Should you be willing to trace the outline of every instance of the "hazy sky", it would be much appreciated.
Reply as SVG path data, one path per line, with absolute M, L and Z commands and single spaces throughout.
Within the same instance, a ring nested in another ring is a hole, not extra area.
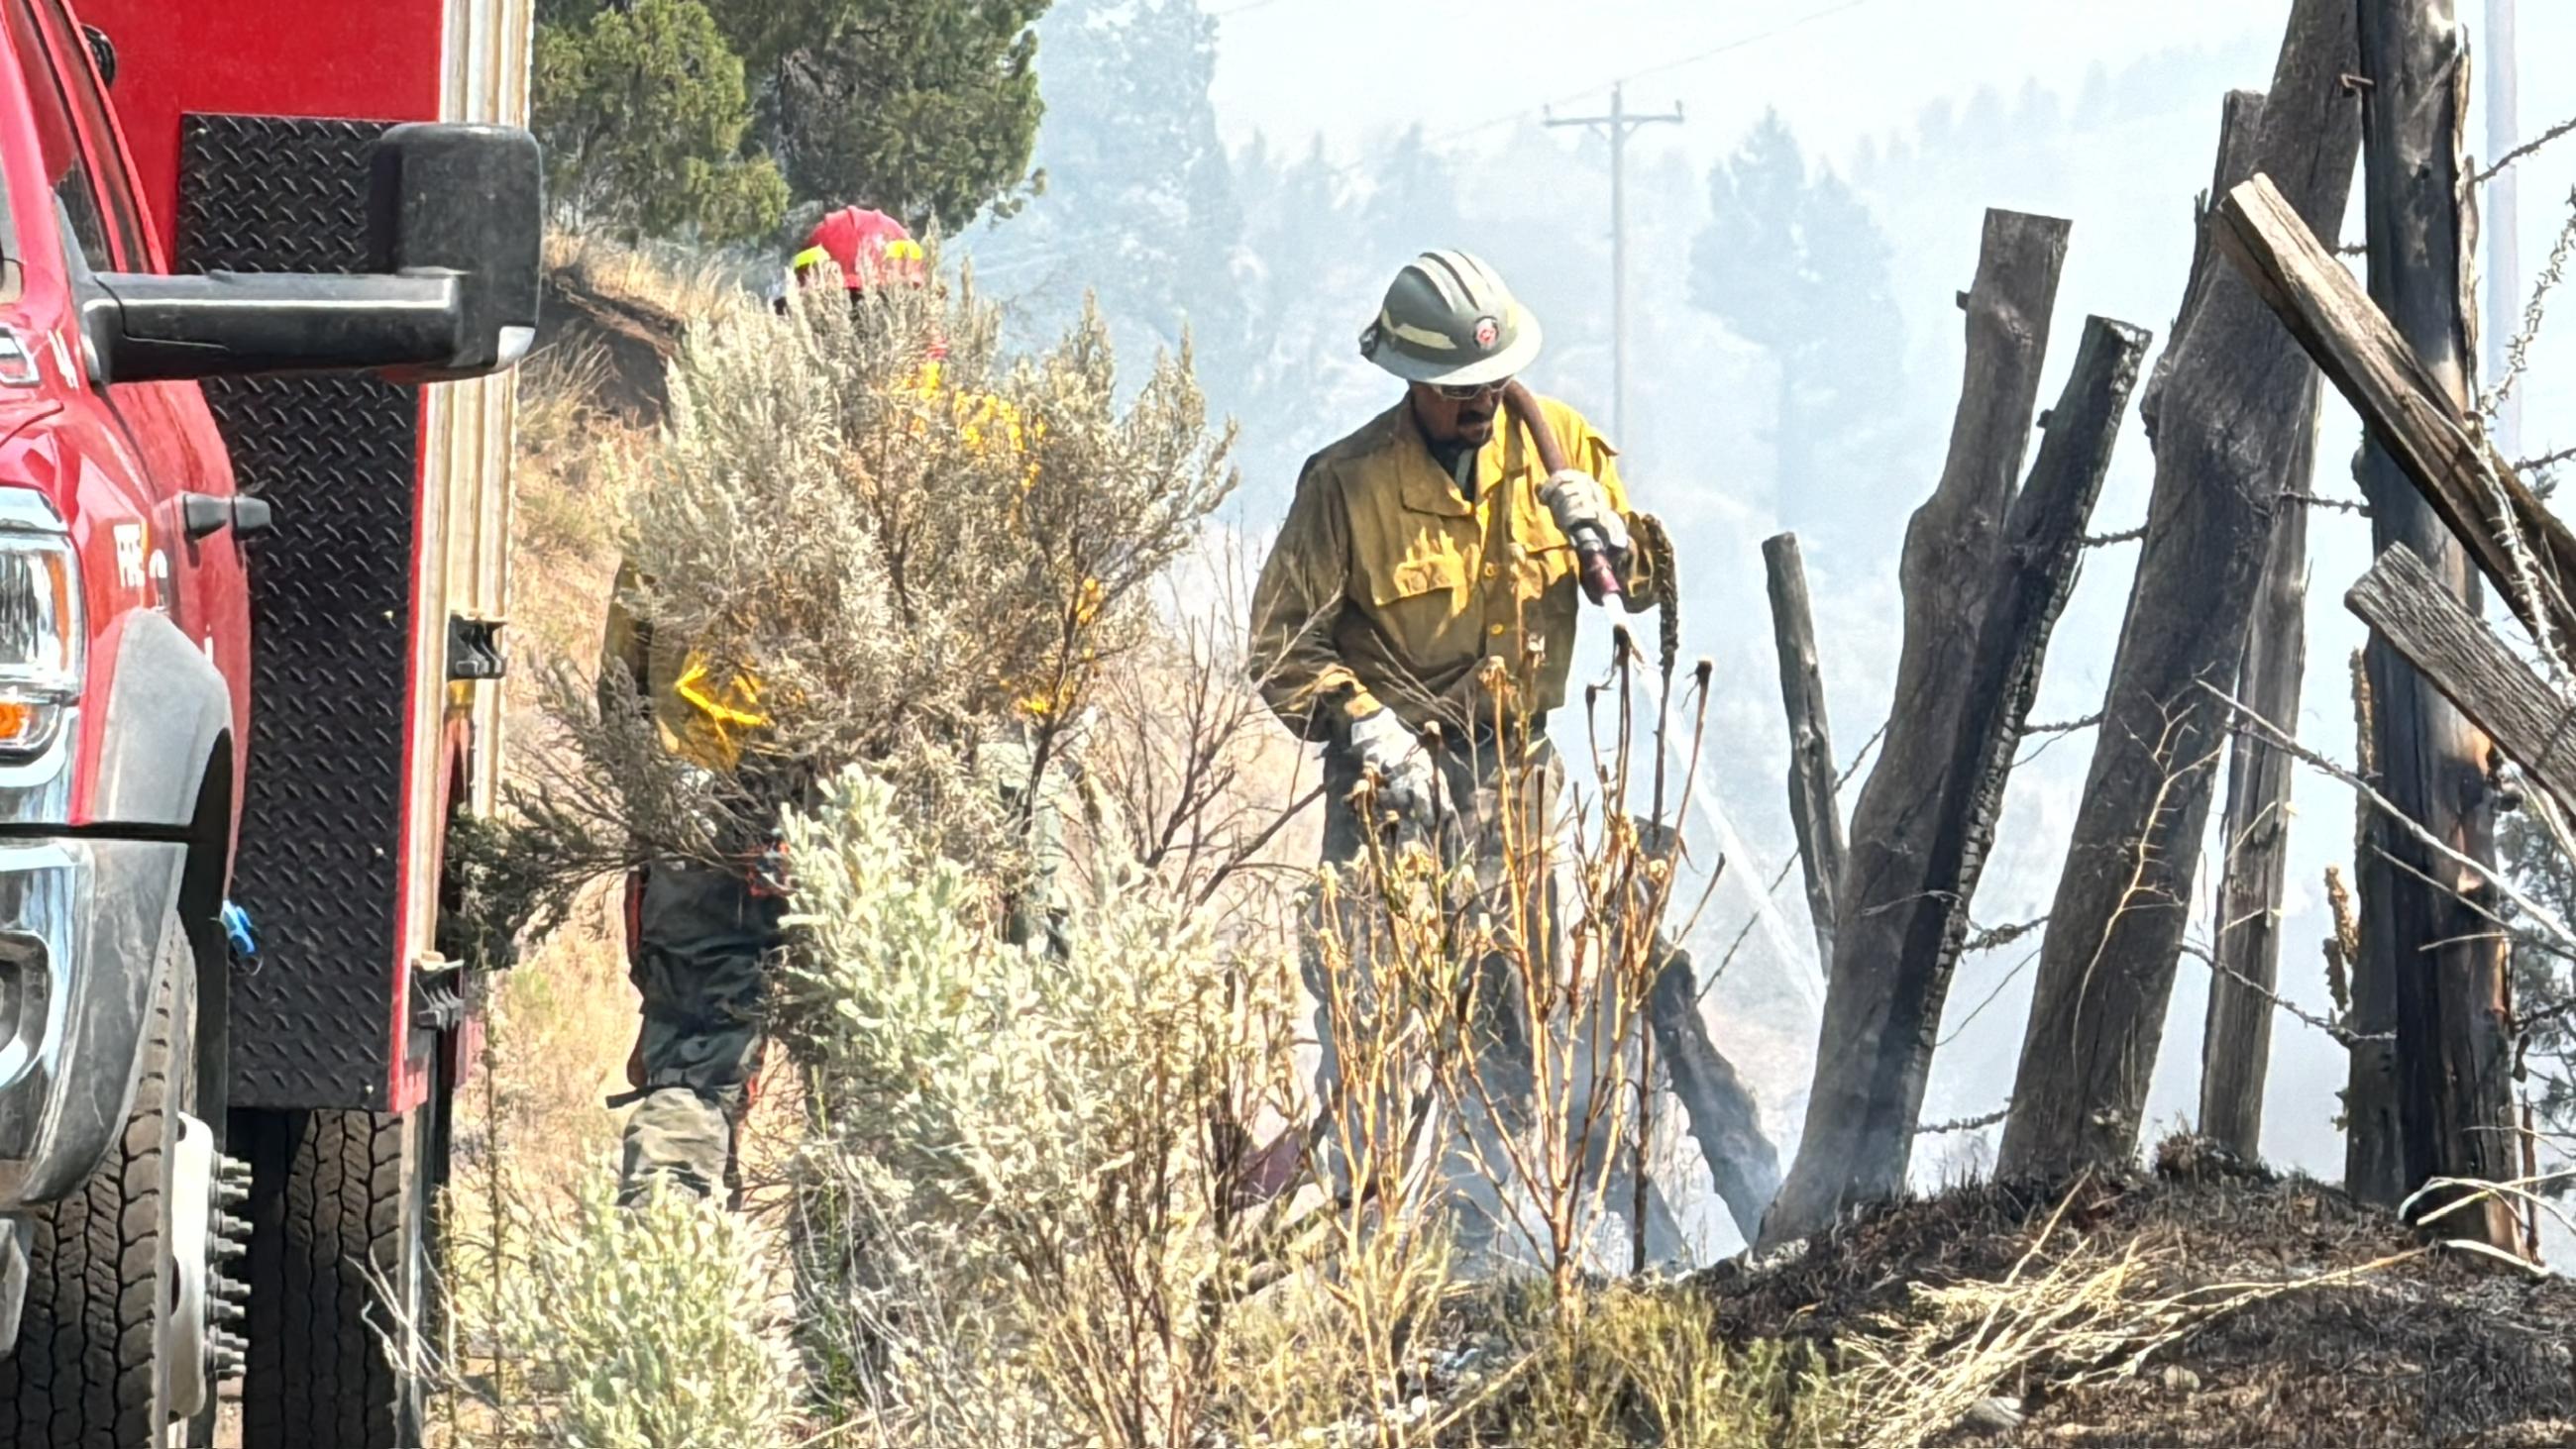
M 1771 3 L 1634 0 L 1586 4 L 1538 0 L 1209 0 L 1222 25 L 1216 101 L 1230 138 L 1320 132 L 1339 141 L 1419 120 L 1436 134 L 1457 133 L 1551 100 L 1564 109 L 1598 108 L 1612 80 L 1629 76 L 1629 103 L 1644 110 L 1682 102 L 1690 124 L 1654 133 L 1655 143 L 1710 150 L 1731 140 L 1768 105 L 1784 110 L 1801 136 L 1838 151 L 1857 137 L 1907 120 L 1922 103 L 1990 83 L 2012 90 L 2034 75 L 2073 90 L 2093 61 L 2116 63 L 2177 44 L 2219 45 L 2252 34 L 2277 36 L 2285 4 L 2232 0 L 1787 0 Z
M 1729 146 L 1767 106 L 1783 110 L 1804 142 L 1840 155 L 1860 138 L 1909 122 L 1923 104 L 1944 97 L 1963 99 L 1985 84 L 2015 92 L 2030 80 L 2072 95 L 2095 63 L 2113 67 L 2174 46 L 2225 50 L 2253 43 L 2268 57 L 2289 8 L 2284 0 L 1591 0 L 1205 0 L 1221 27 L 1215 100 L 1230 143 L 1264 131 L 1275 141 L 1321 133 L 1337 150 L 1370 133 L 1423 123 L 1436 138 L 1467 138 L 1552 101 L 1566 114 L 1600 109 L 1612 80 L 1628 78 L 1628 103 L 1641 111 L 1682 104 L 1688 123 L 1644 132 L 1640 143 L 1709 155 Z M 2538 57 L 2576 54 L 2576 2 L 2521 0 L 2525 123 L 2534 128 L 2576 112 L 2576 70 L 2536 65 Z M 2460 13 L 2475 35 L 2484 25 L 2484 0 L 2461 0 Z M 2260 88 L 2267 77 L 2258 71 L 2239 83 Z

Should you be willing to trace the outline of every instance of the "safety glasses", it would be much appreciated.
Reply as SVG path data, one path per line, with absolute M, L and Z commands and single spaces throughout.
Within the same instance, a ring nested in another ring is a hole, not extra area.
M 1511 378 L 1504 378 L 1485 383 L 1471 384 L 1434 384 L 1435 389 L 1442 398 L 1462 402 L 1474 401 L 1489 395 L 1498 394 L 1509 385 Z

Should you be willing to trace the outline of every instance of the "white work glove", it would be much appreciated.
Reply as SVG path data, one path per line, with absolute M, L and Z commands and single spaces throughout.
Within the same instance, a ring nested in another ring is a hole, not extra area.
M 1576 469 L 1565 469 L 1552 474 L 1537 496 L 1549 507 L 1559 528 L 1571 538 L 1587 528 L 1595 533 L 1616 559 L 1625 559 L 1632 545 L 1625 521 L 1611 504 L 1604 486 L 1593 476 Z
M 1418 820 L 1430 819 L 1436 782 L 1434 767 L 1418 735 L 1391 710 L 1381 707 L 1349 723 L 1347 737 L 1352 758 L 1363 770 L 1378 775 L 1378 800 L 1399 815 Z

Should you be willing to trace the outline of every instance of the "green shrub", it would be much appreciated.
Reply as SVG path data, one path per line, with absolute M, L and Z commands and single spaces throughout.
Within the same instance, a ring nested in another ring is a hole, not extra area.
M 545 1449 L 667 1449 L 680 1445 L 754 1449 L 790 1442 L 795 1394 L 768 1303 L 771 1293 L 757 1232 L 746 1220 L 680 1194 L 655 1194 L 632 1209 L 616 1206 L 613 1183 L 603 1174 L 560 1216 L 528 1223 L 525 1267 L 499 1286 L 493 1327 L 506 1354 L 525 1363 L 538 1391 L 529 1408 L 528 1438 Z

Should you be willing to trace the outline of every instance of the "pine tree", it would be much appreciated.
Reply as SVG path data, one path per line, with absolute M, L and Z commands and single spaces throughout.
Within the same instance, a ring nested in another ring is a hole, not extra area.
M 551 0 L 541 11 L 534 60 L 535 129 L 547 152 L 549 190 L 560 208 L 580 225 L 598 226 L 632 239 L 694 230 L 707 240 L 726 241 L 760 234 L 777 225 L 788 191 L 774 163 L 739 154 L 751 116 L 742 67 L 701 0 L 637 0 L 604 6 L 593 0 Z
M 988 209 L 1007 216 L 1044 183 L 1029 170 L 1041 117 L 1035 26 L 1050 0 L 710 0 L 717 20 L 751 69 L 757 94 L 756 138 L 780 163 L 797 200 L 835 206 L 852 202 L 882 209 L 913 225 L 958 231 Z
M 1212 378 L 1234 371 L 1223 354 L 1239 349 L 1244 313 L 1233 270 L 1245 225 L 1209 93 L 1215 66 L 1216 23 L 1191 0 L 1065 0 L 1044 25 L 1046 121 L 1040 148 L 1050 194 L 1027 220 L 1044 224 L 1014 239 L 1018 252 L 1049 252 L 1095 293 L 1125 347 L 1175 347 L 1189 331 Z M 1069 314 L 1080 298 L 1062 286 L 1047 300 L 1052 311 Z
M 1871 441 L 1872 422 L 1901 387 L 1903 335 L 1890 280 L 1891 247 L 1858 197 L 1828 169 L 1810 169 L 1785 121 L 1772 111 L 1737 151 L 1710 173 L 1712 219 L 1693 247 L 1691 293 L 1694 303 L 1718 316 L 1732 332 L 1769 353 L 1777 370 L 1775 421 L 1776 486 L 1785 525 L 1832 536 L 1837 520 L 1852 513 L 1852 463 Z

